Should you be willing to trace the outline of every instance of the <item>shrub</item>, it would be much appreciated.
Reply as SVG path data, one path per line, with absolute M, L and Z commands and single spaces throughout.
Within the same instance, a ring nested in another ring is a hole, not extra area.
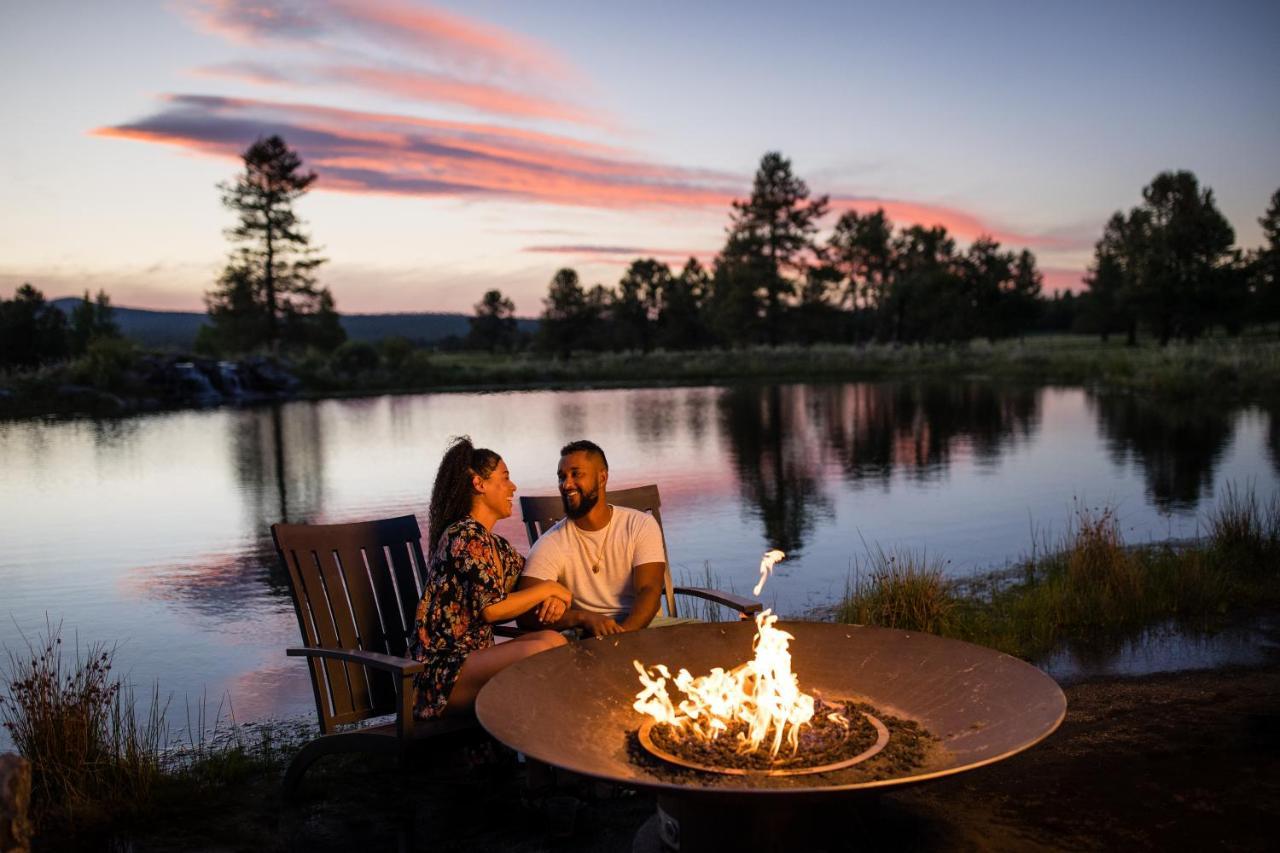
M 331 360 L 334 370 L 340 373 L 351 375 L 367 372 L 377 368 L 380 360 L 376 349 L 370 344 L 364 341 L 353 340 L 344 342 L 334 350 Z

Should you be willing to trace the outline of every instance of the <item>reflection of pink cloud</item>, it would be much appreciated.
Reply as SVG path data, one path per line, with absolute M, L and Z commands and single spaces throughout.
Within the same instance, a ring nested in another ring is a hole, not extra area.
M 192 20 L 205 31 L 239 42 L 254 44 L 268 40 L 311 41 L 321 37 L 358 33 L 381 44 L 390 42 L 419 54 L 460 66 L 481 66 L 484 70 L 519 75 L 533 74 L 561 78 L 572 77 L 565 62 L 545 47 L 507 30 L 427 7 L 410 5 L 397 0 L 216 0 L 190 0 L 182 6 Z

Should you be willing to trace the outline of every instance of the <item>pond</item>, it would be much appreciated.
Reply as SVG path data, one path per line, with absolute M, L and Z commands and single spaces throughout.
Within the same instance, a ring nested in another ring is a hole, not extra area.
M 502 453 L 522 494 L 554 493 L 558 447 L 568 440 L 589 436 L 609 453 L 612 486 L 658 482 L 674 576 L 750 593 L 762 552 L 776 546 L 789 554 L 764 592 L 765 603 L 786 615 L 799 615 L 837 599 L 872 548 L 923 550 L 955 576 L 998 567 L 1061 535 L 1076 509 L 1113 506 L 1129 543 L 1196 536 L 1229 482 L 1269 497 L 1280 487 L 1280 412 L 1254 407 L 1177 406 L 1071 387 L 1009 387 L 977 382 L 909 382 L 406 395 L 156 414 L 116 419 L 0 422 L 0 641 L 12 651 L 61 622 L 66 643 L 116 643 L 118 664 L 144 689 L 157 679 L 178 718 L 206 697 L 212 712 L 227 697 L 238 721 L 312 712 L 305 664 L 282 653 L 299 639 L 295 616 L 270 543 L 268 526 L 277 520 L 329 522 L 416 513 L 424 525 L 431 479 L 448 437 L 464 433 Z M 497 528 L 523 551 L 528 545 L 517 517 Z

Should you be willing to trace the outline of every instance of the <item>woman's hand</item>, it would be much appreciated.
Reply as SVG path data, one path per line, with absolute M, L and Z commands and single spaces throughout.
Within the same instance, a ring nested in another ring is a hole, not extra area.
M 545 599 L 537 608 L 537 615 L 538 621 L 542 624 L 553 624 L 559 620 L 564 614 L 568 606 L 564 600 L 554 595 Z
M 553 581 L 548 581 L 545 585 L 546 597 L 539 605 L 537 609 L 537 616 L 540 623 L 545 624 L 553 624 L 561 618 L 572 602 L 573 597 L 571 592 L 563 584 Z

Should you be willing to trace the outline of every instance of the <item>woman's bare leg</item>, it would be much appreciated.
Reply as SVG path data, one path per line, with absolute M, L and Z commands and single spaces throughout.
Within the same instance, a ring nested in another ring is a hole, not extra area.
M 522 635 L 506 642 L 473 652 L 467 656 L 451 691 L 444 711 L 445 715 L 470 711 L 474 705 L 476 696 L 485 683 L 503 668 L 532 655 L 568 643 L 563 635 L 555 631 L 545 630 Z

